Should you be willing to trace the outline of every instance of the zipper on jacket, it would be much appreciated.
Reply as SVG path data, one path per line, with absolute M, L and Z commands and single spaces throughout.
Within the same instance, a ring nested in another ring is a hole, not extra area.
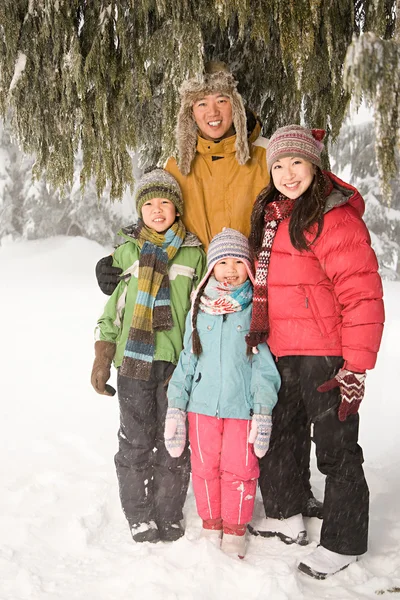
M 216 409 L 216 417 L 219 418 L 219 407 L 221 392 L 221 386 L 222 388 L 221 381 L 221 368 L 220 370 L 220 377 L 219 390 L 219 394 L 218 401 Z M 222 362 L 222 354 L 221 356 L 222 350 L 222 327 L 221 327 L 220 335 L 219 352 L 219 363 L 221 366 Z M 222 316 L 222 325 L 223 326 L 225 322 L 227 317 L 228 316 L 225 312 Z
M 319 331 L 322 337 L 327 337 L 328 335 L 324 326 L 324 324 L 319 312 L 317 304 L 313 298 L 312 293 L 310 289 L 310 297 L 305 294 L 305 305 L 306 309 L 310 308 L 312 316 Z M 299 286 L 304 292 L 306 294 L 307 286 Z

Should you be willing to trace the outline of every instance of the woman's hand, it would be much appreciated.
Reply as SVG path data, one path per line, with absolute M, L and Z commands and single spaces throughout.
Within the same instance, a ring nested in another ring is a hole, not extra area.
M 357 373 L 341 368 L 334 378 L 326 382 L 316 389 L 320 392 L 327 392 L 339 386 L 340 390 L 341 402 L 339 406 L 338 413 L 339 420 L 343 422 L 349 415 L 356 414 L 363 399 L 365 391 L 365 383 L 366 373 Z

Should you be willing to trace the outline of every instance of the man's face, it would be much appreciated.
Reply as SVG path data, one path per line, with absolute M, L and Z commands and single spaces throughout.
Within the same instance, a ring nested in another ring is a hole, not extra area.
M 196 101 L 193 105 L 193 116 L 203 138 L 214 141 L 226 138 L 235 134 L 234 130 L 232 116 L 232 106 L 229 98 L 221 94 L 210 94 Z

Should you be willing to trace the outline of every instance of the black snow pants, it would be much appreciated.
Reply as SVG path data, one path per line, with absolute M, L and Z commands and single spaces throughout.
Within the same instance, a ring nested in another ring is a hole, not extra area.
M 190 468 L 188 442 L 180 458 L 171 458 L 167 451 L 164 442 L 164 429 L 167 407 L 166 382 L 172 374 L 175 368 L 173 364 L 165 361 L 154 361 L 149 381 L 136 380 L 118 375 L 117 383 L 120 409 L 120 428 L 118 434 L 119 450 L 115 456 L 115 460 L 121 503 L 125 515 L 130 525 L 152 520 L 157 523 L 168 522 L 176 522 L 184 517 L 182 511 L 186 497 L 190 474 Z
M 317 387 L 334 376 L 343 364 L 343 357 L 287 356 L 278 359 L 277 365 L 282 381 L 277 403 L 273 411 L 273 423 L 270 448 L 265 457 L 260 460 L 260 476 L 259 483 L 267 518 L 286 518 L 303 512 L 308 498 L 296 455 L 299 451 L 299 442 L 297 438 L 297 426 L 306 420 L 313 425 L 313 439 L 315 443 L 318 469 L 326 476 L 322 527 L 320 544 L 329 550 L 347 555 L 362 555 L 367 549 L 369 510 L 369 492 L 362 468 L 363 454 L 358 442 L 359 414 L 350 416 L 343 422 L 339 421 L 337 413 L 340 400 L 338 387 L 324 394 L 317 391 Z M 300 441 L 305 440 L 303 428 L 300 427 Z

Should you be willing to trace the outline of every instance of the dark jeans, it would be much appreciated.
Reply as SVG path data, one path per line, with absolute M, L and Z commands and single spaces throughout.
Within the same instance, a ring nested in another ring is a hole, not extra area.
M 331 551 L 349 555 L 360 555 L 367 551 L 369 507 L 369 493 L 362 466 L 363 456 L 358 440 L 359 415 L 352 415 L 343 422 L 338 421 L 337 411 L 340 400 L 338 388 L 326 393 L 317 392 L 317 387 L 334 376 L 343 363 L 343 357 L 287 356 L 278 359 L 277 365 L 282 381 L 278 402 L 273 412 L 273 423 L 270 448 L 266 456 L 260 460 L 260 484 L 266 515 L 273 518 L 287 518 L 304 511 L 308 496 L 296 455 L 304 440 L 304 432 L 301 426 L 297 432 L 297 425 L 305 422 L 312 423 L 314 428 L 313 439 L 315 443 L 318 469 L 326 475 L 321 544 Z
M 165 382 L 172 374 L 175 367 L 172 363 L 154 360 L 149 381 L 136 380 L 118 375 L 118 391 L 120 411 L 120 428 L 118 434 L 119 450 L 115 456 L 115 461 L 122 507 L 129 524 L 139 523 L 153 520 L 159 523 L 170 521 L 175 522 L 183 518 L 182 511 L 186 496 L 190 475 L 189 450 L 187 445 L 181 457 L 173 459 L 167 452 L 164 442 L 164 430 L 167 402 Z

